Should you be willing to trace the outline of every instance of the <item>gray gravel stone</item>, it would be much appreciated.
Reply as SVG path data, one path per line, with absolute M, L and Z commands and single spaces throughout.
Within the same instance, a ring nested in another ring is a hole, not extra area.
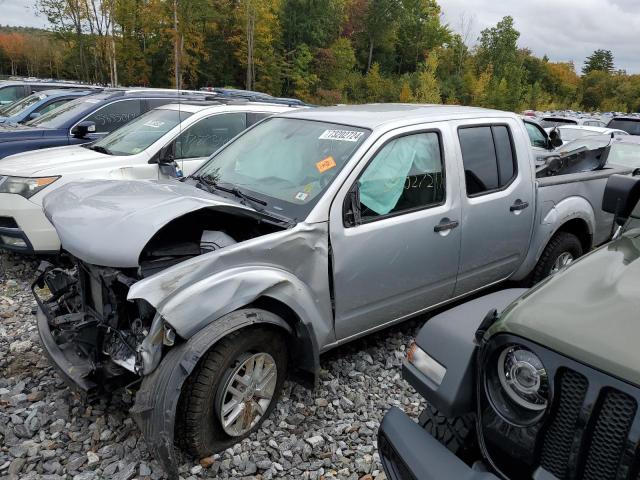
M 416 320 L 336 349 L 321 358 L 321 369 L 317 389 L 310 391 L 291 382 L 286 382 L 282 395 L 271 416 L 258 431 L 225 451 L 202 460 L 185 457 L 180 469 L 181 480 L 204 478 L 268 480 L 280 478 L 295 479 L 362 479 L 385 480 L 377 450 L 376 435 L 380 420 L 390 405 L 398 406 L 415 419 L 423 407 L 422 398 L 402 380 L 400 372 L 405 350 L 420 324 Z M 129 480 L 135 478 L 161 480 L 166 478 L 158 462 L 150 456 L 146 445 L 128 412 L 132 405 L 132 397 L 124 392 L 117 392 L 90 405 L 85 404 L 69 390 L 41 350 L 34 315 L 36 305 L 29 288 L 38 264 L 30 259 L 0 252 L 0 399 L 4 416 L 0 416 L 0 477 L 12 480 L 87 480 L 96 479 Z

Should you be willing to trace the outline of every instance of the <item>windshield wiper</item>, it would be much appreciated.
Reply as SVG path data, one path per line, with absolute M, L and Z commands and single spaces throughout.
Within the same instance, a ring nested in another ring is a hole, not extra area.
M 92 150 L 97 152 L 102 153 L 109 155 L 112 155 L 112 152 L 106 148 L 101 146 L 95 145 L 89 145 L 91 146 L 86 147 Z
M 243 200 L 256 204 L 263 206 L 267 206 L 267 202 L 258 198 L 254 197 L 243 192 L 236 187 L 223 187 L 216 183 L 212 185 L 215 189 L 230 193 Z M 264 209 L 260 207 L 256 207 L 253 205 L 254 208 L 259 211 L 263 211 Z

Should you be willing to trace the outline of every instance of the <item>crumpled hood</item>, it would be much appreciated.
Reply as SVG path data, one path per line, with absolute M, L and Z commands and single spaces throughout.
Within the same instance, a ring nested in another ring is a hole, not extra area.
M 238 203 L 173 180 L 157 181 L 147 180 L 99 180 L 93 181 L 72 182 L 53 191 L 43 198 L 43 207 L 46 215 L 56 229 L 63 248 L 78 258 L 90 264 L 120 268 L 137 267 L 140 252 L 157 231 L 172 220 L 187 213 L 206 208 L 242 210 L 252 212 L 253 210 Z
M 640 233 L 636 230 L 588 254 L 566 270 L 555 275 L 531 290 L 508 308 L 488 334 L 509 332 L 531 340 L 564 355 L 640 386 L 640 367 L 637 341 L 640 336 L 640 260 Z
M 28 177 L 33 176 L 56 175 L 67 173 L 68 171 L 75 172 L 80 170 L 84 167 L 89 167 L 89 162 L 103 161 L 108 155 L 94 151 L 79 145 L 71 145 L 24 152 L 6 157 L 0 161 L 0 175 L 8 175 Z

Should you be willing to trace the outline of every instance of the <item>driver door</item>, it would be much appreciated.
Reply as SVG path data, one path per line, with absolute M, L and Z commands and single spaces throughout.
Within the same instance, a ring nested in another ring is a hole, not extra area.
M 448 146 L 452 145 L 451 134 L 447 124 L 430 124 L 424 126 L 399 129 L 382 137 L 361 162 L 360 171 L 354 172 L 332 205 L 330 216 L 330 236 L 332 251 L 335 300 L 335 326 L 337 339 L 345 339 L 410 316 L 452 297 L 456 283 L 461 238 L 459 224 L 461 215 L 457 158 Z

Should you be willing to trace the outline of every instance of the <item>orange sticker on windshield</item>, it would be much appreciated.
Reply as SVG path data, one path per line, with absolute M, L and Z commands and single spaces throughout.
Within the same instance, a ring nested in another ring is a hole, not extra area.
M 320 173 L 323 173 L 337 166 L 335 161 L 333 157 L 329 156 L 316 163 L 316 167 Z

